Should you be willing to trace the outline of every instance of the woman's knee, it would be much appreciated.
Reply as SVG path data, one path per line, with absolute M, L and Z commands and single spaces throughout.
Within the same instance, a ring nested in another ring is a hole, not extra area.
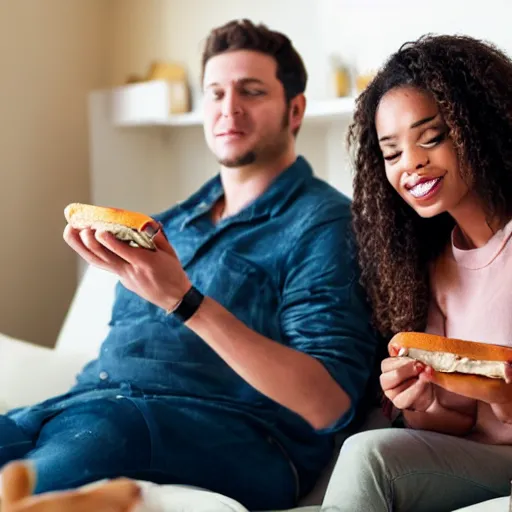
M 407 436 L 407 432 L 402 429 L 396 429 L 386 428 L 357 433 L 349 437 L 344 443 L 341 449 L 337 464 L 337 468 L 345 472 L 354 472 L 359 474 L 359 476 L 365 474 L 374 478 L 381 478 L 388 474 L 393 459 L 403 440 Z
M 401 437 L 401 430 L 397 429 L 385 428 L 360 432 L 349 437 L 342 446 L 342 451 L 347 453 L 348 456 L 353 454 L 359 457 L 372 458 L 381 453 L 389 449 L 390 444 L 394 445 L 397 441 L 397 438 Z

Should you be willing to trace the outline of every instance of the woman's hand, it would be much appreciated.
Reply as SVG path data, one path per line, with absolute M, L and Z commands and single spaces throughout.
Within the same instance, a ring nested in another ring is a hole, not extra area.
M 381 386 L 387 398 L 393 403 L 396 408 L 403 410 L 411 410 L 423 412 L 433 405 L 435 400 L 434 386 L 423 374 L 432 372 L 431 368 L 419 362 L 406 357 L 397 357 L 400 349 L 401 348 L 391 343 L 388 348 L 391 357 L 382 361 L 381 367 L 382 373 L 380 379 Z

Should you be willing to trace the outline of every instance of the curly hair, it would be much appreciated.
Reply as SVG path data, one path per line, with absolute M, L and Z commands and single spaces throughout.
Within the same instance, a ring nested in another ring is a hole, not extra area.
M 401 331 L 423 331 L 426 326 L 430 296 L 429 266 L 440 254 L 448 242 L 455 222 L 447 212 L 432 218 L 421 218 L 399 195 L 388 182 L 375 126 L 376 111 L 383 94 L 394 88 L 404 86 L 415 87 L 432 95 L 447 126 L 459 159 L 461 177 L 481 201 L 488 219 L 509 219 L 512 212 L 512 92 L 512 60 L 492 44 L 466 36 L 431 35 L 427 34 L 416 41 L 407 43 L 391 56 L 357 100 L 354 118 L 348 133 L 348 150 L 354 150 L 355 171 L 353 204 L 354 228 L 357 241 L 362 283 L 366 289 L 372 305 L 376 327 L 386 337 Z

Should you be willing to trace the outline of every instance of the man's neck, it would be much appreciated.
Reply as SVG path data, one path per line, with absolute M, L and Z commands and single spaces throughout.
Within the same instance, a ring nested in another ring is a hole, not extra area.
M 221 211 L 222 213 L 221 218 L 235 215 L 251 203 L 258 197 L 262 195 L 274 180 L 296 161 L 296 153 L 287 152 L 280 158 L 276 159 L 266 164 L 259 164 L 250 165 L 239 168 L 221 168 L 221 176 L 224 192 L 224 200 Z

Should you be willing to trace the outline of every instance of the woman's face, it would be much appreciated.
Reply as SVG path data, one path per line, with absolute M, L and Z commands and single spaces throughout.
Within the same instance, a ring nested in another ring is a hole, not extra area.
M 458 158 L 452 141 L 434 98 L 429 94 L 411 86 L 403 86 L 389 91 L 383 96 L 377 109 L 375 119 L 377 135 L 384 160 L 387 179 L 404 200 L 422 217 L 432 217 L 441 213 L 453 211 L 468 193 L 468 188 L 460 176 Z

